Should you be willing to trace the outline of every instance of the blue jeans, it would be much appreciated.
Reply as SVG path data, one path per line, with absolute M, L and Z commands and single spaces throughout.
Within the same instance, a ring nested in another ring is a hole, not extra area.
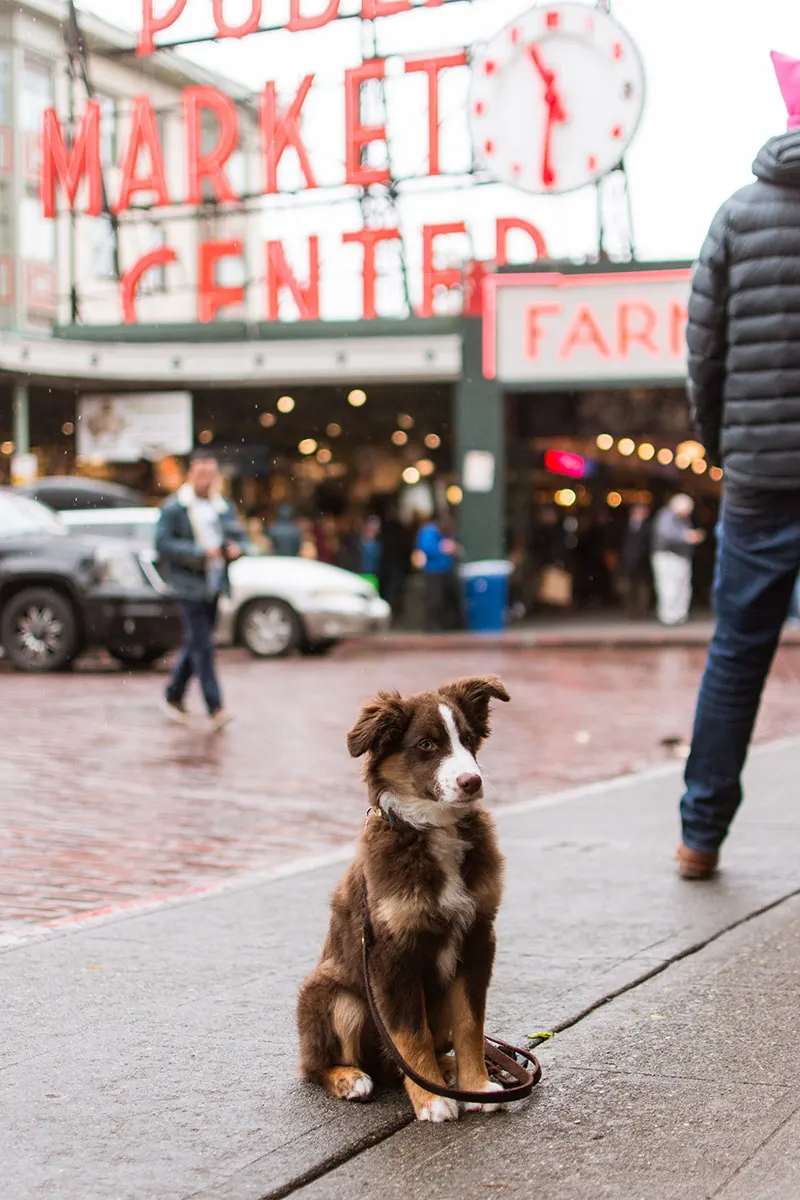
M 714 582 L 714 603 L 717 619 L 698 699 L 691 749 L 685 772 L 686 790 L 681 802 L 683 841 L 691 850 L 714 851 L 721 845 L 742 799 L 741 777 L 765 681 L 788 613 L 800 565 L 800 506 L 789 497 L 784 508 L 777 504 L 769 511 L 747 512 L 723 507 Z
M 192 675 L 197 675 L 208 711 L 212 714 L 222 708 L 222 700 L 215 669 L 214 630 L 216 622 L 218 599 L 193 601 L 181 600 L 179 604 L 185 635 L 181 651 L 166 692 L 166 698 L 171 703 L 182 703 Z

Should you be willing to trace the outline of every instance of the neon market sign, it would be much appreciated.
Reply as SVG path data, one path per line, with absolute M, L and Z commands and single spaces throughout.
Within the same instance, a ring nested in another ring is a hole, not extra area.
M 427 164 L 419 179 L 440 176 L 440 81 L 447 72 L 471 65 L 472 80 L 469 115 L 474 151 L 490 178 L 533 193 L 566 191 L 598 179 L 620 155 L 636 129 L 644 89 L 640 61 L 626 34 L 607 14 L 581 3 L 557 3 L 528 12 L 469 57 L 464 49 L 404 59 L 401 73 L 422 75 L 427 93 Z M 211 198 L 217 204 L 242 206 L 244 199 L 231 182 L 230 161 L 240 144 L 240 112 L 233 98 L 214 86 L 192 86 L 181 95 L 185 185 L 180 197 L 170 190 L 154 105 L 148 95 L 134 96 L 116 192 L 106 203 L 101 162 L 101 113 L 98 101 L 88 100 L 77 127 L 66 129 L 53 108 L 43 118 L 41 200 L 44 217 L 56 218 L 60 191 L 70 210 L 93 216 L 165 210 L 179 204 L 201 211 Z M 280 195 L 279 168 L 287 153 L 298 164 L 304 192 L 319 188 L 313 153 L 303 135 L 304 106 L 315 85 L 315 74 L 307 73 L 289 98 L 279 95 L 275 81 L 266 81 L 258 105 L 261 168 L 260 195 Z M 365 118 L 364 92 L 386 78 L 386 60 L 375 57 L 343 72 L 345 153 L 342 177 L 331 186 L 349 185 L 361 192 L 393 183 L 389 167 L 371 162 L 370 148 L 383 143 L 391 160 L 386 126 Z M 307 238 L 307 269 L 296 274 L 279 239 L 264 244 L 266 320 L 279 321 L 282 297 L 290 296 L 301 321 L 320 317 L 320 236 Z M 439 294 L 463 287 L 470 310 L 468 270 L 435 262 L 448 237 L 468 233 L 464 220 L 422 225 L 419 316 L 434 316 Z M 197 248 L 197 320 L 212 322 L 221 310 L 246 302 L 246 287 L 220 284 L 218 267 L 227 259 L 242 260 L 246 247 L 241 239 L 204 240 Z M 362 318 L 376 318 L 377 255 L 382 244 L 401 241 L 400 229 L 391 227 L 365 227 L 341 234 L 341 242 L 359 254 L 362 288 Z M 119 279 L 123 321 L 135 324 L 137 292 L 148 271 L 179 262 L 178 250 L 164 244 L 124 268 Z M 153 0 L 142 0 L 142 20 L 136 48 L 138 56 L 151 55 L 164 43 L 156 40 L 186 13 L 190 0 L 176 0 L 158 15 Z M 321 9 L 317 0 L 291 0 L 284 28 L 297 33 L 322 27 L 339 18 L 339 0 L 332 0 Z M 538 227 L 519 217 L 500 217 L 495 222 L 495 265 L 506 265 L 508 233 L 521 230 L 531 240 L 531 259 L 547 256 L 545 241 Z M 235 26 L 226 21 L 224 0 L 212 0 L 216 37 L 242 39 L 261 30 L 263 3 L 253 0 L 247 18 Z M 448 0 L 363 0 L 356 18 L 371 20 L 443 5 Z M 588 96 L 582 82 L 590 64 L 594 90 Z M 472 280 L 476 292 L 481 266 L 476 264 Z M 544 120 L 527 120 L 538 111 Z M 513 127 L 515 136 L 500 138 Z

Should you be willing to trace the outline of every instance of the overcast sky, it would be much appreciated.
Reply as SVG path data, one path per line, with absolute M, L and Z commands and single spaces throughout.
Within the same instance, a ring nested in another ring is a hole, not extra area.
M 637 43 L 645 64 L 647 96 L 644 118 L 627 156 L 637 254 L 640 259 L 694 258 L 714 210 L 730 191 L 751 180 L 750 163 L 764 140 L 785 128 L 785 112 L 769 58 L 771 48 L 800 57 L 800 25 L 797 0 L 613 0 L 612 12 Z M 341 174 L 341 82 L 344 69 L 359 61 L 361 22 L 347 20 L 310 33 L 262 34 L 241 42 L 225 41 L 187 51 L 200 62 L 256 89 L 272 78 L 289 96 L 304 73 L 317 71 L 315 90 L 306 107 L 309 149 L 320 178 L 333 183 Z M 400 220 L 407 235 L 412 272 L 418 271 L 418 228 L 426 221 L 467 220 L 476 256 L 491 258 L 496 215 L 523 215 L 540 226 L 554 255 L 581 258 L 592 253 L 596 238 L 595 196 L 592 187 L 565 197 L 531 197 L 502 186 L 444 192 L 436 196 L 418 187 L 403 203 Z M 467 0 L 437 9 L 424 9 L 378 22 L 379 50 L 384 54 L 455 48 L 483 40 L 535 5 L 529 0 Z M 426 157 L 425 90 L 420 76 L 393 84 L 389 117 L 396 170 L 419 171 Z M 298 247 L 309 232 L 327 233 L 333 248 L 342 230 L 359 228 L 360 216 L 353 201 L 332 207 L 301 207 L 269 217 L 273 234 Z M 443 165 L 456 169 L 469 160 L 465 102 L 468 72 L 453 72 L 443 88 Z M 331 249 L 332 262 L 324 292 L 328 294 L 346 284 L 345 309 L 357 305 L 357 289 L 350 286 L 358 256 L 352 246 L 344 253 Z M 139 24 L 140 0 L 81 0 L 81 6 L 133 29 Z M 211 0 L 188 0 L 186 16 L 176 28 L 189 35 L 211 30 Z M 228 0 L 226 15 L 232 23 L 250 11 L 249 0 Z M 287 0 L 264 0 L 264 17 L 284 17 Z M 342 13 L 360 8 L 360 0 L 341 0 Z M 323 0 L 307 0 L 304 11 L 320 11 Z

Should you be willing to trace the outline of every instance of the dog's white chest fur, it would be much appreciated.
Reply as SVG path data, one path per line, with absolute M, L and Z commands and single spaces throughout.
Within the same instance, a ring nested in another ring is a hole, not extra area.
M 437 959 L 438 972 L 443 983 L 449 982 L 454 976 L 464 934 L 474 921 L 477 903 L 468 890 L 462 877 L 461 869 L 467 847 L 452 827 L 430 829 L 427 838 L 427 852 L 442 873 L 442 883 L 436 896 L 420 895 L 416 889 L 382 898 L 376 906 L 376 918 L 397 936 L 430 926 L 432 920 L 447 927 L 445 938 Z
M 466 850 L 466 846 L 453 830 L 439 829 L 431 832 L 429 843 L 429 851 L 444 875 L 444 883 L 438 898 L 439 915 L 447 921 L 450 927 L 446 943 L 440 951 L 437 960 L 437 967 L 442 982 L 449 982 L 454 976 L 464 933 L 474 920 L 477 905 L 466 887 L 462 877 L 461 868 Z

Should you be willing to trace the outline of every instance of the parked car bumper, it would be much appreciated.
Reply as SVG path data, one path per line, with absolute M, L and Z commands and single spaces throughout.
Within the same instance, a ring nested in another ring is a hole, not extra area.
M 111 589 L 99 589 L 89 598 L 84 611 L 86 641 L 91 644 L 104 646 L 113 645 L 123 648 L 129 646 L 171 649 L 181 644 L 183 634 L 178 607 L 173 598 L 160 595 L 150 589 L 142 589 L 141 596 L 128 592 L 117 592 Z
M 339 641 L 348 638 L 365 636 L 387 630 L 391 623 L 391 608 L 384 600 L 376 595 L 369 598 L 344 592 L 339 595 L 327 595 L 324 600 L 315 602 L 310 596 L 301 603 L 287 599 L 300 618 L 305 636 L 309 642 Z M 238 615 L 246 600 L 237 605 L 224 596 L 221 600 L 216 640 L 221 644 L 228 645 L 234 641 Z
M 301 613 L 307 637 L 312 642 L 344 639 L 382 632 L 389 628 L 391 621 L 391 609 L 387 602 L 377 596 L 367 599 L 360 596 L 344 594 L 340 597 L 327 599 L 321 607 L 306 607 Z

